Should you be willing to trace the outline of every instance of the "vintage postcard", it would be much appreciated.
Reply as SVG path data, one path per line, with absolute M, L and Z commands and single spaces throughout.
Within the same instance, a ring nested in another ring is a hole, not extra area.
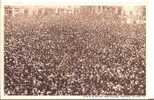
M 1 46 L 1 95 L 2 99 L 16 99 L 27 98 L 36 99 L 40 98 L 44 99 L 46 98 L 50 99 L 55 98 L 73 98 L 77 99 L 100 98 L 147 98 L 147 79 L 146 52 L 147 16 L 146 18 L 147 6 L 147 1 L 143 0 L 139 0 L 135 2 L 127 1 L 126 2 L 120 1 L 116 2 L 101 0 L 91 1 L 85 0 L 86 2 L 78 1 L 80 2 L 66 0 L 62 1 L 62 0 L 55 1 L 49 0 L 36 0 L 32 1 L 20 0 L 3 0 L 1 3 Z

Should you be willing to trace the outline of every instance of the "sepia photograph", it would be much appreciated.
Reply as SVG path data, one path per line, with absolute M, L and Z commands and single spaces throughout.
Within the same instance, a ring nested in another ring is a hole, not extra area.
M 35 5 L 5 4 L 3 10 L 4 11 L 3 18 L 4 27 L 3 40 L 3 59 L 4 63 L 3 72 L 3 92 L 5 96 L 86 96 L 146 96 L 146 74 L 146 32 L 146 5 L 69 5 Z

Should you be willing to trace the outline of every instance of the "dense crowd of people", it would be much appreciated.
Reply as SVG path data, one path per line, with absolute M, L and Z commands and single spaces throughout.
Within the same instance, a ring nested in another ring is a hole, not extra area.
M 5 53 L 4 59 L 5 61 L 4 74 L 5 72 L 5 94 L 10 95 L 145 95 L 145 70 L 145 28 L 145 24 L 127 24 L 125 23 L 121 24 L 117 19 L 113 19 L 114 23 L 102 20 L 102 16 L 93 17 L 69 16 L 63 16 L 53 15 L 51 16 L 45 16 L 41 17 L 37 16 L 26 17 L 22 16 L 6 18 L 5 21 L 5 45 L 4 49 Z

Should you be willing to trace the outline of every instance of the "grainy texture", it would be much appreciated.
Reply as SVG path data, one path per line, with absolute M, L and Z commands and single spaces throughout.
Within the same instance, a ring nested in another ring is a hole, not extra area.
M 5 25 L 5 48 L 4 46 L 5 61 L 4 73 L 5 81 L 5 94 L 10 95 L 145 95 L 145 75 L 145 33 L 145 24 L 134 24 L 120 23 L 118 17 L 115 20 L 113 15 L 109 18 L 110 22 L 102 21 L 102 16 L 85 17 L 78 15 L 71 16 L 67 15 L 63 16 L 57 15 L 53 15 L 51 16 L 46 16 L 42 17 L 38 16 L 24 17 L 26 16 L 10 17 L 6 16 Z

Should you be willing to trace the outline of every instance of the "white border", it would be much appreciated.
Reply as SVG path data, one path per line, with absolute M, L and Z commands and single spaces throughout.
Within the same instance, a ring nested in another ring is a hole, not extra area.
M 149 1 L 147 0 L 3 0 L 3 2 L 6 6 L 7 4 L 12 5 L 23 5 L 21 4 L 26 5 L 124 5 L 128 4 L 135 5 L 144 5 Z M 25 1 L 27 2 L 24 2 Z
M 153 21 L 154 23 L 154 13 L 152 13 L 152 10 L 154 10 L 151 2 L 149 3 L 148 4 L 147 0 L 83 0 L 85 1 L 81 0 L 47 0 L 53 3 L 50 4 L 52 5 L 122 5 L 146 5 L 147 10 L 146 23 L 147 21 L 146 30 L 146 96 L 125 96 L 121 97 L 111 96 L 90 96 L 91 97 L 85 96 L 4 96 L 4 88 L 3 90 L 4 84 L 3 85 L 4 79 L 4 57 L 3 51 L 4 43 L 3 45 L 4 37 L 4 26 L 3 28 L 4 22 L 4 12 L 3 4 L 7 4 L 5 0 L 0 0 L 2 1 L 0 4 L 1 9 L 0 10 L 0 58 L 1 56 L 0 63 L 0 81 L 1 91 L 0 91 L 2 100 L 3 99 L 22 99 L 20 98 L 27 99 L 66 99 L 105 99 L 144 99 L 154 98 L 154 80 L 152 76 L 154 76 L 153 58 L 154 52 L 154 47 L 153 45 L 154 37 L 152 33 L 153 32 L 154 32 Z M 45 5 L 49 2 L 44 2 L 43 5 Z M 27 0 L 29 1 L 31 0 Z M 150 0 L 152 1 L 154 0 Z M 62 2 L 59 2 L 60 1 Z
M 3 43 L 4 39 L 4 25 L 3 27 L 4 23 L 4 14 L 3 10 L 4 12 L 3 2 L 2 4 L 0 0 L 0 99 L 1 97 L 4 93 L 4 87 L 3 89 L 4 85 L 3 87 L 4 83 L 3 84 L 4 80 L 4 52 L 3 54 L 4 48 L 3 49 L 4 46 L 4 41 Z
M 147 17 L 146 22 L 147 22 L 146 29 L 146 83 L 147 95 L 149 98 L 153 98 L 154 100 L 154 77 L 153 79 L 154 75 L 154 44 L 153 46 L 154 40 L 154 11 L 153 13 L 154 9 L 154 5 L 153 7 L 154 1 L 154 0 L 150 0 L 150 2 L 147 7 L 147 15 L 146 19 Z

